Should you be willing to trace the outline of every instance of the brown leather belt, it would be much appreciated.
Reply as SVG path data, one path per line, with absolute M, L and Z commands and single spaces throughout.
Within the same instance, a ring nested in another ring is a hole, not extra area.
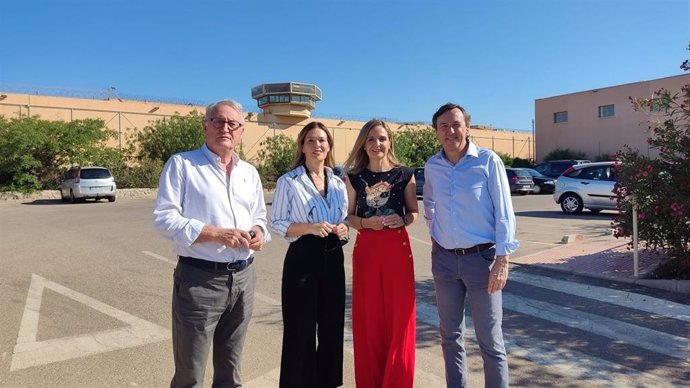
M 443 248 L 447 251 L 451 252 L 457 256 L 461 256 L 471 254 L 478 253 L 491 248 L 495 246 L 495 243 L 482 243 L 484 244 L 479 244 L 472 247 L 466 248 L 457 248 L 449 249 Z

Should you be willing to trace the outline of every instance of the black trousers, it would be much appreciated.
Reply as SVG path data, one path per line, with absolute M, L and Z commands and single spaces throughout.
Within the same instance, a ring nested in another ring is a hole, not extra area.
M 280 376 L 280 388 L 331 388 L 341 386 L 343 381 L 343 343 L 345 292 L 344 255 L 341 247 L 328 247 L 327 239 L 309 235 L 301 237 L 290 244 L 284 263 L 282 283 L 282 311 L 284 328 Z

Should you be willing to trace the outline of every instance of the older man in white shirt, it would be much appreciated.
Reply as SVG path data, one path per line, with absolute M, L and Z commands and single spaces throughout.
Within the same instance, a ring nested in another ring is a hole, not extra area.
M 200 149 L 173 155 L 166 164 L 160 177 L 158 195 L 154 212 L 154 224 L 159 233 L 174 242 L 179 261 L 175 270 L 172 300 L 172 322 L 175 371 L 170 387 L 202 387 L 210 344 L 214 345 L 213 360 L 214 371 L 213 386 L 241 386 L 240 369 L 241 353 L 252 311 L 256 274 L 252 265 L 254 251 L 259 251 L 270 238 L 266 226 L 266 210 L 261 182 L 257 171 L 252 165 L 239 159 L 234 150 L 239 143 L 244 130 L 242 106 L 236 102 L 227 100 L 208 105 L 202 124 L 206 141 Z

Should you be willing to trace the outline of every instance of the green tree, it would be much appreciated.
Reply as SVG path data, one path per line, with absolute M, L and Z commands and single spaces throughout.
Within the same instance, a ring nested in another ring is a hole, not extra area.
M 96 164 L 112 155 L 114 151 L 103 147 L 106 141 L 116 136 L 115 131 L 106 129 L 103 120 L 87 119 L 68 122 L 43 120 L 38 117 L 28 117 L 7 119 L 0 115 L 0 190 L 11 191 L 31 192 L 36 190 L 57 188 L 58 179 L 63 170 L 73 164 Z
M 501 159 L 506 167 L 512 167 L 513 163 L 513 159 L 512 156 L 506 153 L 498 152 L 496 152 L 497 154 Z
M 563 149 L 557 148 L 547 154 L 543 159 L 543 161 L 556 160 L 579 159 L 587 159 L 586 153 L 579 151 L 571 150 L 567 148 Z
M 395 155 L 401 163 L 409 167 L 423 167 L 428 159 L 440 149 L 440 145 L 436 137 L 435 131 L 431 128 L 416 130 L 406 128 L 403 130 L 394 132 L 394 137 Z
M 296 151 L 296 142 L 287 135 L 280 134 L 275 136 L 269 137 L 260 143 L 261 149 L 257 152 L 257 156 L 255 161 L 263 183 L 265 188 L 270 188 L 274 187 L 275 183 L 280 176 L 289 170 Z
M 690 85 L 684 85 L 680 93 L 672 94 L 667 90 L 658 90 L 651 99 L 632 99 L 633 107 L 637 110 L 654 110 L 658 112 L 660 107 L 666 112 L 661 120 L 649 122 L 650 135 L 648 142 L 652 148 L 658 149 L 659 157 L 653 160 L 627 146 L 617 153 L 617 159 L 622 163 L 618 166 L 617 182 L 614 190 L 620 212 L 613 223 L 615 237 L 628 237 L 632 236 L 633 206 L 637 206 L 639 238 L 647 248 L 666 252 L 670 259 L 662 268 L 664 276 L 690 279 Z M 687 72 L 690 68 L 687 60 L 682 66 Z
M 202 126 L 203 115 L 197 111 L 193 111 L 185 116 L 178 114 L 158 120 L 145 127 L 142 132 L 140 132 L 136 135 L 136 139 L 139 144 L 139 151 L 138 155 L 141 160 L 145 159 L 156 160 L 163 162 L 167 161 L 173 154 L 198 148 L 204 143 L 205 139 Z

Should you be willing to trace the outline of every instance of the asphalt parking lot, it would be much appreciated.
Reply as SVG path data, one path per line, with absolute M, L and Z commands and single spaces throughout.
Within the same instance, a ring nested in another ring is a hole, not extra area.
M 103 387 L 142 386 L 166 386 L 172 373 L 172 359 L 170 339 L 170 293 L 175 259 L 170 242 L 158 236 L 152 226 L 153 199 L 119 199 L 115 203 L 99 202 L 64 204 L 58 200 L 10 201 L 0 203 L 1 235 L 0 303 L 3 312 L 0 316 L 0 387 L 98 386 Z M 281 333 L 280 284 L 283 257 L 288 244 L 276 239 L 257 255 L 257 303 L 245 350 L 244 371 L 247 387 L 270 387 L 278 372 Z M 525 255 L 555 246 L 564 235 L 578 233 L 591 240 L 608 237 L 612 212 L 565 216 L 550 195 L 512 196 L 518 222 L 518 236 L 521 246 L 516 255 Z M 418 370 L 416 387 L 437 387 L 443 373 L 436 327 L 420 322 L 418 330 Z M 425 225 L 419 221 L 410 227 L 419 301 L 433 303 L 429 240 Z M 353 387 L 351 342 L 346 343 L 346 387 Z M 345 246 L 348 284 L 350 283 L 352 242 Z M 470 361 L 475 369 L 481 362 L 475 351 Z M 524 371 L 531 370 L 526 362 Z

